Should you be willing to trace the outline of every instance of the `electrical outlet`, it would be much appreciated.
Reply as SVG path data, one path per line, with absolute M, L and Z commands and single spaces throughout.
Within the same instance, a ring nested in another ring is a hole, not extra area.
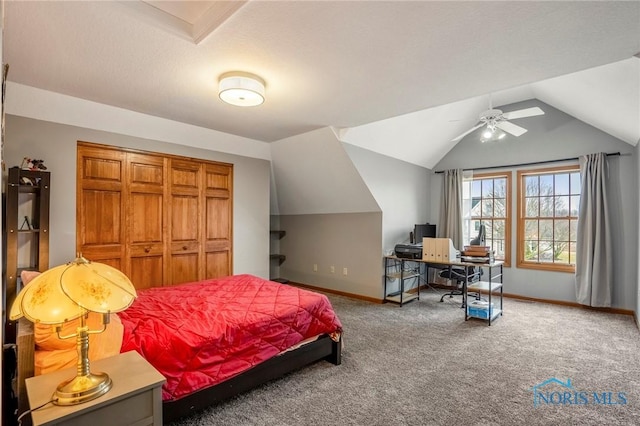
M 332 264 L 330 267 L 330 271 L 331 273 L 335 273 L 335 268 Z
M 313 272 L 317 272 L 318 270 L 318 266 L 317 264 L 313 264 Z
M 349 268 L 345 267 L 343 269 L 343 275 L 346 275 L 344 276 L 348 275 L 348 269 Z

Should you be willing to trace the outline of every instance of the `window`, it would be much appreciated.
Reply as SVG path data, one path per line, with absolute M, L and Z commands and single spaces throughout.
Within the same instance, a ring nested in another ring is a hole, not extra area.
M 510 218 L 511 188 L 511 172 L 502 172 L 487 174 L 474 174 L 472 178 L 464 182 L 463 211 L 466 212 L 463 223 L 463 235 L 464 241 L 469 242 L 478 235 L 480 224 L 484 224 L 486 232 L 486 243 L 494 252 L 495 259 L 504 260 L 506 266 L 510 266 L 511 222 Z
M 517 267 L 570 272 L 575 272 L 576 236 L 581 187 L 579 168 L 577 165 L 558 168 L 518 171 L 518 214 Z

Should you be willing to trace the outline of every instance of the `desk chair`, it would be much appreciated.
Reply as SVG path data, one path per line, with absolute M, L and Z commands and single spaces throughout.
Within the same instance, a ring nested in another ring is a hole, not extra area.
M 468 284 L 478 281 L 482 273 L 482 269 L 478 267 L 460 268 L 462 267 L 449 267 L 440 271 L 439 276 L 443 278 L 451 279 L 456 281 L 456 289 L 442 295 L 440 302 L 443 302 L 445 297 L 447 295 L 451 298 L 456 295 L 464 295 L 464 289 L 465 275 L 468 271 L 466 278 Z M 463 301 L 463 308 L 464 306 L 464 299 Z
M 479 279 L 482 274 L 482 268 L 478 267 L 460 268 L 462 267 L 451 267 L 442 270 L 438 275 L 442 278 L 447 278 L 452 280 L 456 280 L 457 288 L 448 293 L 446 293 L 442 296 L 440 301 L 443 302 L 445 296 L 453 297 L 455 295 L 463 295 L 464 290 L 465 274 L 469 273 L 466 278 L 468 284 L 479 280 Z M 470 243 L 472 245 L 484 245 L 486 236 L 485 224 L 480 224 L 478 234 Z M 465 307 L 465 301 L 463 297 L 463 307 Z

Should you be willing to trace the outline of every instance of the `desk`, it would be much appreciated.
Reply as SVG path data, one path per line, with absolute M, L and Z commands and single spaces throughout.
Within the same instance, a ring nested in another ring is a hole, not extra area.
M 384 261 L 384 302 L 392 302 L 397 303 L 401 306 L 405 303 L 414 300 L 419 300 L 420 292 L 420 278 L 422 275 L 422 259 L 401 258 L 396 256 L 385 256 Z M 389 293 L 387 289 L 388 280 L 399 279 L 399 291 Z M 415 287 L 415 292 L 408 293 L 405 284 L 405 280 L 413 280 L 417 281 Z
M 463 299 L 461 307 L 465 309 L 465 319 L 471 318 L 472 316 L 467 315 L 467 302 L 468 292 L 470 285 L 468 278 L 471 267 L 488 268 L 488 281 L 480 281 L 471 285 L 471 290 L 481 292 L 488 289 L 489 297 L 489 301 L 491 304 L 491 293 L 496 290 L 500 290 L 500 304 L 499 315 L 502 315 L 502 285 L 503 261 L 494 261 L 490 263 L 453 261 L 454 262 L 439 262 L 431 260 L 400 258 L 396 256 L 385 256 L 385 277 L 384 300 L 399 303 L 401 307 L 402 304 L 412 300 L 419 299 L 420 291 L 420 284 L 419 279 L 423 272 L 428 280 L 429 268 L 433 267 L 438 269 L 457 268 L 463 269 L 465 273 L 465 280 L 463 283 L 462 295 Z M 400 278 L 400 292 L 387 294 L 387 281 L 394 278 Z M 418 280 L 417 288 L 415 293 L 409 293 L 405 291 L 405 280 L 416 277 Z M 489 326 L 498 313 L 496 308 L 495 314 L 489 316 Z M 401 266 L 399 271 L 390 271 L 390 269 L 397 265 Z M 407 267 L 406 263 L 413 263 L 413 267 Z M 499 282 L 493 281 L 499 278 Z
M 502 309 L 502 285 L 503 261 L 494 261 L 489 263 L 481 262 L 464 262 L 455 260 L 454 262 L 444 262 L 424 261 L 426 265 L 426 272 L 428 277 L 429 266 L 433 266 L 439 269 L 454 268 L 460 268 L 464 270 L 465 279 L 463 283 L 462 294 L 462 303 L 461 307 L 467 311 L 467 301 L 469 289 L 479 292 L 490 288 L 489 297 L 491 303 L 491 295 L 492 291 L 500 289 L 500 312 Z M 468 276 L 472 275 L 471 268 L 488 268 L 488 281 L 479 281 L 470 285 Z M 495 280 L 500 277 L 500 281 L 498 284 Z M 470 318 L 465 313 L 465 319 Z

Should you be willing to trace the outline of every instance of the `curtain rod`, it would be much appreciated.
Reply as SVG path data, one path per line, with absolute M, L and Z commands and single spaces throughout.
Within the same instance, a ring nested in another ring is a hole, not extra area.
M 535 162 L 523 163 L 507 165 L 493 166 L 481 167 L 469 169 L 463 169 L 463 171 L 474 171 L 504 168 L 520 167 L 525 166 L 544 164 L 551 163 L 571 161 L 576 161 L 580 159 L 577 156 L 572 158 L 568 158 L 552 160 L 548 160 Z M 615 152 L 611 153 L 607 153 L 606 156 L 619 156 L 622 154 L 619 152 Z M 436 174 L 441 174 L 445 171 L 441 170 L 439 171 L 435 171 Z

